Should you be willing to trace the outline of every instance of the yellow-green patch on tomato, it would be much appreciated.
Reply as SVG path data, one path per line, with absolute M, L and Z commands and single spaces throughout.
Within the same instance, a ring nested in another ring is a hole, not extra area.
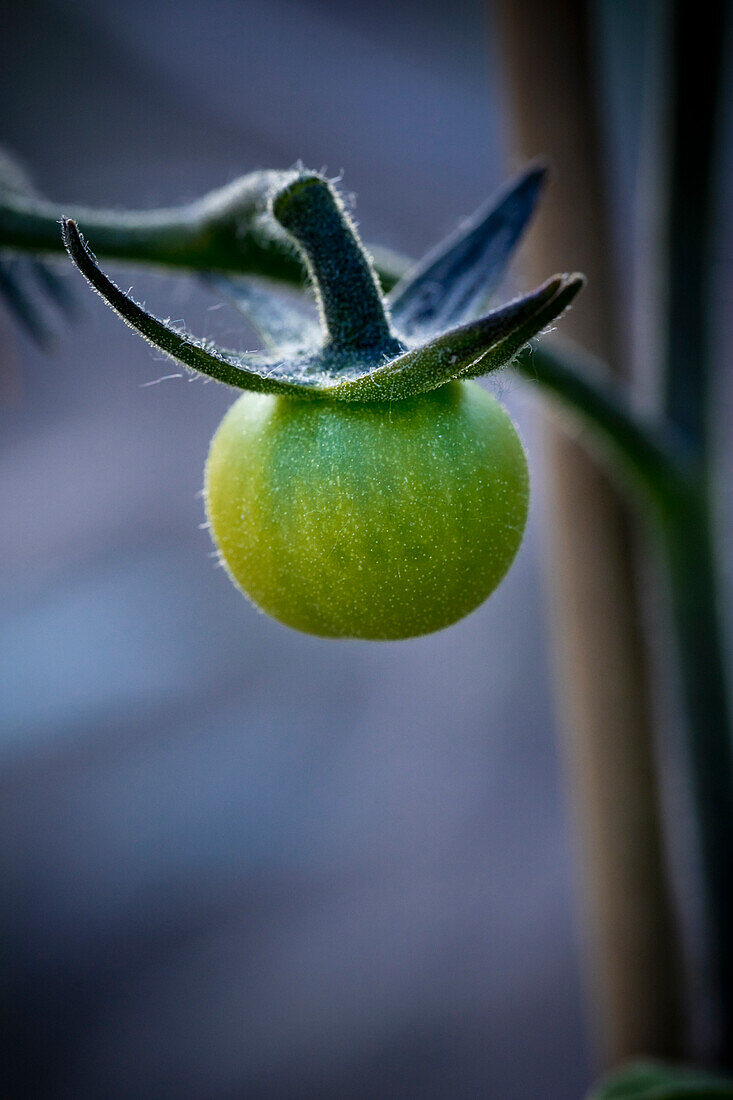
M 453 382 L 429 393 L 393 403 L 349 404 L 245 392 L 228 411 L 212 441 L 205 476 L 206 504 L 212 535 L 231 578 L 256 605 L 290 627 L 321 636 L 373 639 L 400 639 L 440 630 L 479 606 L 503 578 L 521 544 L 528 508 L 528 472 L 523 448 L 512 422 L 500 404 L 474 382 Z

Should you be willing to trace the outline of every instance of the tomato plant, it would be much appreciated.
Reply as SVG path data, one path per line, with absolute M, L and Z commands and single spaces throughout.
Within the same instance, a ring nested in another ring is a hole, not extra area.
M 126 320 L 153 344 L 193 369 L 244 391 L 230 410 L 212 441 L 206 472 L 206 504 L 213 538 L 231 577 L 257 605 L 287 625 L 322 636 L 397 639 L 437 631 L 469 613 L 490 594 L 506 573 L 521 543 L 528 506 L 528 471 L 523 448 L 509 417 L 497 401 L 470 379 L 502 366 L 565 309 L 582 285 L 582 276 L 555 276 L 531 294 L 473 320 L 526 222 L 542 181 L 542 169 L 532 168 L 494 205 L 432 254 L 385 299 L 370 260 L 334 186 L 321 176 L 297 170 L 271 194 L 267 211 L 301 249 L 316 295 L 321 320 L 320 330 L 256 286 L 235 284 L 234 295 L 274 348 L 267 354 L 243 355 L 198 341 L 146 312 L 101 273 L 72 220 L 62 224 L 69 253 L 92 284 Z

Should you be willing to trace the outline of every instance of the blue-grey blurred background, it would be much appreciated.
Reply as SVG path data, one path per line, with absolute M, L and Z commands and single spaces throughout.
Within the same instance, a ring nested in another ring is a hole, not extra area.
M 20 1095 L 81 1100 L 354 1097 L 574 1100 L 587 1086 L 593 1061 L 584 1020 L 571 820 L 565 804 L 562 745 L 554 717 L 542 563 L 542 498 L 534 396 L 508 376 L 495 385 L 521 428 L 536 477 L 529 531 L 516 564 L 494 598 L 466 620 L 440 635 L 398 644 L 337 643 L 300 636 L 253 611 L 212 559 L 200 495 L 207 443 L 232 396 L 224 388 L 181 379 L 127 328 L 68 271 L 81 314 L 74 325 L 59 323 L 52 353 L 38 351 L 1 316 L 0 834 L 2 841 L 3 959 L 14 1072 Z M 491 13 L 482 0 L 389 3 L 385 0 L 27 0 L 2 18 L 3 140 L 25 158 L 43 192 L 61 201 L 140 207 L 184 201 L 255 167 L 287 167 L 297 160 L 344 175 L 365 238 L 418 256 L 496 189 L 512 169 Z M 600 4 L 617 204 L 631 192 L 644 4 Z M 184 319 L 193 331 L 255 346 L 241 319 L 187 279 L 112 268 L 114 276 L 160 314 Z

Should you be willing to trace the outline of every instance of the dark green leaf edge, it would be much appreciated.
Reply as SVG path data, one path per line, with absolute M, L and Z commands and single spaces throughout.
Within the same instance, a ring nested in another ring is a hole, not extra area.
M 121 290 L 101 271 L 83 239 L 75 222 L 70 219 L 61 219 L 62 235 L 70 257 L 90 284 L 107 302 L 123 320 L 151 344 L 191 369 L 230 386 L 255 392 L 301 395 L 308 384 L 294 373 L 286 377 L 278 376 L 276 372 L 285 370 L 285 365 L 277 358 L 247 356 L 245 366 L 244 357 L 226 349 L 208 347 L 202 342 L 173 328 L 170 324 L 154 317 Z M 307 361 L 300 363 L 296 360 L 290 366 L 290 370 L 307 367 Z
M 410 343 L 425 339 L 475 318 L 504 275 L 510 260 L 533 214 L 545 182 L 547 170 L 543 164 L 532 164 L 496 196 L 485 204 L 450 236 L 435 247 L 393 289 L 387 300 L 393 324 L 400 335 Z
M 584 284 L 583 275 L 556 275 L 531 294 L 516 300 L 478 320 L 445 333 L 421 347 L 411 350 L 359 378 L 342 382 L 329 391 L 330 396 L 349 401 L 399 400 L 435 389 L 453 380 L 482 376 L 508 364 L 527 342 L 544 329 L 565 310 Z

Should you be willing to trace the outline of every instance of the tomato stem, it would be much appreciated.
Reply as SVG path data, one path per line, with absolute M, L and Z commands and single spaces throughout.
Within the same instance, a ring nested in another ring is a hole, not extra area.
M 319 307 L 330 345 L 336 349 L 352 350 L 373 349 L 378 354 L 397 355 L 402 347 L 391 331 L 385 304 L 372 263 L 341 200 L 327 180 L 314 174 L 303 174 L 276 194 L 271 205 L 274 217 L 293 237 L 303 252 L 317 296 Z

